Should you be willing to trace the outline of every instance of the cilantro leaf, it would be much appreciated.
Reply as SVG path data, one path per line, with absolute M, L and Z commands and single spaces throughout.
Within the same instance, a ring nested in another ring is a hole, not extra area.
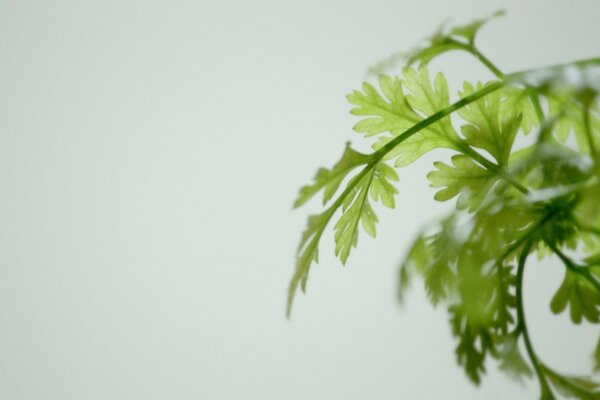
M 365 175 L 354 177 L 358 181 L 342 203 L 343 214 L 334 227 L 336 247 L 335 252 L 345 264 L 352 247 L 356 247 L 358 239 L 358 227 L 360 223 L 367 234 L 373 237 L 376 235 L 376 225 L 378 219 L 369 201 L 369 195 L 374 200 L 381 200 L 383 204 L 391 208 L 395 206 L 394 196 L 398 193 L 392 182 L 399 179 L 392 168 L 383 163 L 379 163 Z M 352 180 L 349 185 L 353 184 Z
M 535 91 L 528 87 L 522 88 L 514 86 L 506 86 L 502 91 L 501 96 L 502 100 L 500 106 L 500 115 L 521 115 L 521 128 L 525 134 L 530 133 L 534 127 L 540 123 L 533 104 L 531 100 L 531 94 L 535 95 Z
M 439 201 L 446 201 L 458 195 L 457 206 L 458 209 L 467 209 L 472 212 L 480 206 L 489 191 L 498 178 L 497 173 L 483 168 L 477 164 L 470 158 L 464 155 L 456 155 L 451 158 L 452 166 L 446 164 L 442 162 L 435 162 L 434 166 L 438 169 L 431 172 L 427 175 L 432 187 L 443 188 L 436 193 L 434 198 Z
M 533 373 L 531 368 L 523 358 L 518 345 L 518 336 L 513 334 L 511 335 L 502 336 L 497 339 L 499 344 L 498 357 L 501 361 L 499 367 L 503 371 L 516 380 L 521 380 L 525 377 L 529 378 L 532 377 Z
M 370 84 L 365 82 L 362 87 L 363 92 L 356 90 L 347 96 L 347 100 L 356 107 L 351 109 L 351 114 L 359 116 L 367 116 L 355 125 L 353 129 L 357 132 L 363 134 L 367 137 L 373 136 L 385 132 L 393 132 L 398 135 L 413 125 L 421 119 L 406 101 L 402 85 L 400 78 L 381 75 L 379 78 L 379 85 L 383 94 L 381 94 Z
M 343 180 L 353 169 L 361 165 L 367 164 L 370 159 L 368 155 L 353 150 L 348 143 L 341 158 L 331 169 L 324 168 L 320 168 L 317 172 L 313 183 L 302 187 L 294 204 L 294 208 L 300 207 L 314 196 L 314 195 L 323 189 L 323 204 L 327 203 L 337 191 Z
M 323 213 L 309 216 L 307 227 L 303 233 L 298 248 L 297 253 L 295 270 L 289 285 L 287 301 L 287 315 L 289 316 L 291 312 L 291 308 L 295 294 L 299 285 L 304 292 L 305 290 L 311 264 L 318 261 L 318 247 L 320 238 L 330 219 L 335 211 L 335 207 L 332 206 Z
M 555 388 L 564 396 L 568 398 L 574 398 L 582 400 L 596 400 L 600 398 L 600 384 L 586 377 L 572 376 L 568 376 L 562 375 L 547 367 L 548 366 L 543 366 L 545 374 L 550 380 Z
M 459 342 L 455 350 L 458 364 L 463 366 L 468 377 L 473 383 L 478 385 L 481 380 L 481 375 L 485 373 L 485 360 L 488 352 L 494 351 L 494 347 L 493 340 L 488 330 L 481 326 L 471 323 L 467 314 L 458 306 L 451 306 L 448 310 L 450 314 L 450 320 L 453 334 L 457 337 Z
M 466 24 L 454 27 L 446 31 L 442 28 L 429 37 L 424 45 L 413 50 L 407 54 L 407 64 L 410 65 L 416 63 L 420 65 L 426 65 L 433 59 L 447 52 L 455 50 L 468 50 L 473 47 L 474 42 L 479 31 L 485 24 L 494 18 L 504 15 L 504 11 L 497 11 L 486 18 L 478 19 Z
M 457 111 L 460 116 L 469 123 L 460 128 L 469 145 L 486 150 L 491 155 L 494 157 L 500 166 L 507 165 L 513 143 L 520 126 L 522 118 L 520 114 L 505 113 L 500 120 L 500 112 L 501 98 L 499 92 L 495 92 Z M 474 86 L 466 81 L 463 86 L 462 98 L 478 90 L 480 90 L 485 86 L 480 83 Z
M 405 114 L 414 124 L 450 105 L 447 82 L 442 74 L 437 74 L 432 83 L 428 70 L 423 67 L 418 70 L 406 67 L 403 71 L 404 80 L 398 80 L 395 85 L 404 87 L 402 100 L 411 112 Z M 386 155 L 385 160 L 395 159 L 395 167 L 405 166 L 413 162 L 426 153 L 437 148 L 444 148 L 456 150 L 461 150 L 460 139 L 454 129 L 449 118 L 442 119 L 419 132 L 419 134 L 412 136 L 396 147 Z M 372 147 L 376 150 L 381 149 L 396 137 L 404 132 L 404 128 L 389 129 L 390 135 L 381 135 Z M 372 113 L 378 111 L 374 109 Z M 359 122 L 358 127 L 362 127 Z
M 553 297 L 550 306 L 553 313 L 558 314 L 562 312 L 569 306 L 571 320 L 576 324 L 580 324 L 583 318 L 593 323 L 598 323 L 600 320 L 600 293 L 582 274 L 567 268 L 565 271 L 565 277 L 560 287 Z

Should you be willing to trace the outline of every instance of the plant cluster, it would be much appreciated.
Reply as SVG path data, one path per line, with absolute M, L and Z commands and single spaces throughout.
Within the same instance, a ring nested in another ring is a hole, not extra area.
M 415 274 L 422 277 L 431 303 L 447 307 L 456 344 L 456 359 L 471 381 L 479 385 L 489 357 L 498 360 L 501 369 L 516 378 L 537 377 L 541 399 L 554 399 L 557 394 L 580 399 L 600 399 L 600 385 L 588 378 L 567 375 L 546 364 L 534 349 L 528 330 L 523 307 L 523 275 L 527 260 L 534 253 L 540 258 L 555 256 L 564 264 L 564 280 L 549 303 L 555 314 L 568 312 L 574 324 L 600 322 L 600 110 L 597 100 L 600 84 L 600 58 L 544 68 L 505 74 L 475 47 L 476 33 L 490 18 L 437 32 L 424 45 L 402 56 L 407 65 L 398 76 L 380 75 L 377 86 L 367 83 L 346 97 L 353 106 L 351 113 L 362 118 L 353 129 L 373 141 L 371 154 L 363 154 L 347 145 L 340 160 L 332 168 L 320 168 L 311 184 L 302 187 L 294 206 L 299 207 L 321 191 L 325 211 L 310 216 L 298 249 L 296 266 L 288 292 L 288 315 L 298 286 L 304 291 L 312 262 L 318 261 L 319 242 L 325 229 L 333 224 L 336 254 L 344 264 L 359 238 L 360 225 L 369 236 L 375 236 L 378 219 L 373 207 L 375 202 L 394 209 L 399 179 L 395 169 L 407 166 L 429 151 L 443 148 L 453 154 L 449 162 L 434 162 L 434 170 L 427 175 L 438 201 L 456 200 L 456 210 L 417 236 L 400 268 L 399 285 L 401 294 Z M 453 50 L 470 53 L 495 76 L 487 83 L 464 83 L 456 101 L 451 101 L 446 78 L 440 73 L 433 76 L 426 66 L 432 59 Z M 600 343 L 593 355 L 596 371 L 600 371 Z M 530 145 L 515 145 L 518 135 L 528 135 Z

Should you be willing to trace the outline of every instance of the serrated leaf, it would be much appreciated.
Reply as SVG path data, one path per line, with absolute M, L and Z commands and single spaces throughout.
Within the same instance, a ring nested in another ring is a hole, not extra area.
M 505 12 L 502 10 L 498 10 L 486 18 L 478 19 L 470 23 L 460 26 L 453 28 L 450 32 L 451 35 L 462 37 L 466 39 L 470 42 L 473 42 L 480 28 L 493 19 L 505 15 Z
M 336 247 L 335 254 L 340 257 L 342 264 L 346 262 L 352 247 L 356 247 L 358 239 L 358 226 L 362 225 L 366 233 L 375 238 L 376 233 L 376 226 L 378 219 L 370 203 L 369 198 L 378 201 L 391 208 L 395 207 L 395 196 L 397 191 L 392 182 L 398 180 L 397 175 L 393 169 L 384 163 L 379 163 L 366 174 L 352 179 L 358 182 L 350 181 L 348 185 L 354 186 L 351 192 L 347 195 L 342 203 L 342 215 L 334 227 Z
M 498 264 L 479 248 L 476 242 L 467 242 L 460 251 L 460 255 L 457 261 L 457 285 L 458 301 L 449 308 L 454 336 L 458 338 L 459 342 L 456 348 L 457 361 L 465 370 L 470 379 L 476 384 L 480 383 L 481 376 L 485 371 L 485 359 L 488 354 L 498 358 L 500 343 L 497 336 L 506 334 L 510 325 L 515 322 L 509 309 L 515 305 L 514 298 L 509 291 L 513 278 L 508 267 Z
M 415 273 L 422 272 L 426 267 L 430 258 L 426 237 L 419 234 L 410 247 L 408 252 L 399 269 L 398 282 L 398 290 L 397 292 L 399 301 L 402 302 L 404 297 L 404 293 L 409 286 L 412 278 Z
M 565 269 L 565 277 L 561 285 L 553 297 L 550 306 L 553 313 L 558 314 L 564 311 L 568 305 L 570 312 L 570 318 L 575 324 L 579 324 L 584 318 L 592 323 L 598 323 L 600 320 L 600 293 L 582 274 L 575 272 L 570 269 Z
M 382 94 L 381 94 L 369 83 L 363 83 L 362 92 L 356 90 L 347 96 L 347 101 L 356 106 L 350 110 L 353 115 L 362 116 L 366 116 L 353 127 L 355 131 L 363 134 L 367 137 L 377 135 L 384 132 L 395 132 L 398 134 L 409 128 L 421 119 L 411 108 L 406 101 L 404 94 L 401 80 L 397 77 L 391 77 L 387 75 L 381 75 L 379 78 L 379 84 Z
M 433 305 L 437 304 L 442 300 L 447 299 L 451 294 L 456 292 L 456 273 L 454 266 L 459 256 L 460 247 L 464 244 L 465 237 L 459 231 L 456 221 L 456 215 L 453 215 L 442 221 L 440 230 L 435 234 L 425 239 L 424 242 L 428 250 L 428 255 L 427 259 L 423 258 L 417 265 L 419 267 L 419 271 L 423 276 L 427 293 Z
M 498 357 L 500 360 L 499 368 L 509 376 L 515 380 L 522 381 L 525 377 L 529 378 L 533 376 L 533 372 L 531 368 L 524 359 L 518 345 L 518 336 L 512 335 L 507 335 L 499 339 L 499 344 Z
M 294 204 L 294 208 L 300 207 L 314 196 L 314 195 L 323 189 L 323 204 L 325 204 L 331 199 L 338 189 L 345 177 L 353 170 L 357 167 L 368 163 L 371 158 L 367 155 L 363 154 L 352 149 L 348 143 L 341 158 L 331 169 L 321 168 L 317 171 L 312 184 L 304 186 L 300 189 L 299 194 Z
M 407 64 L 410 65 L 416 63 L 420 65 L 426 65 L 434 58 L 447 52 L 455 50 L 465 50 L 469 48 L 473 45 L 477 34 L 482 26 L 492 19 L 499 16 L 504 15 L 504 11 L 497 11 L 488 17 L 476 20 L 466 24 L 454 27 L 446 31 L 442 28 L 429 37 L 424 45 L 417 48 L 406 54 Z
M 568 376 L 560 374 L 547 367 L 544 367 L 545 374 L 553 385 L 561 394 L 567 398 L 573 398 L 583 400 L 596 400 L 600 399 L 600 384 L 587 377 L 572 376 Z
M 434 197 L 436 201 L 446 201 L 458 195 L 457 209 L 467 209 L 471 212 L 475 210 L 479 207 L 498 178 L 496 172 L 487 170 L 477 164 L 469 157 L 462 155 L 456 155 L 451 158 L 452 166 L 446 164 L 442 162 L 435 162 L 434 165 L 437 169 L 429 173 L 427 177 L 430 181 L 432 187 L 439 188 L 443 188 L 436 193 Z
M 536 126 L 540 123 L 530 96 L 534 92 L 529 88 L 523 88 L 512 86 L 507 86 L 502 89 L 500 94 L 502 101 L 501 100 L 500 111 L 501 115 L 521 115 L 521 128 L 526 135 Z
M 407 63 L 408 65 L 417 64 L 425 67 L 430 61 L 439 56 L 450 51 L 457 50 L 462 50 L 464 49 L 463 45 L 450 38 L 442 36 L 438 38 L 432 37 L 429 45 L 416 49 L 409 53 Z
M 585 154 L 590 154 L 589 142 L 583 117 L 583 107 L 575 101 L 576 94 L 570 91 L 566 91 L 562 93 L 554 93 L 547 97 L 549 111 L 548 112 L 549 118 L 557 118 L 554 124 L 554 131 L 555 135 L 560 141 L 565 142 L 570 135 L 574 135 L 579 149 Z M 590 126 L 594 134 L 592 134 L 596 148 L 600 146 L 600 114 L 591 107 L 589 116 L 590 120 Z
M 531 205 L 523 202 L 505 202 L 503 198 L 499 200 L 492 202 L 484 208 L 478 210 L 473 219 L 474 223 L 471 235 L 472 240 L 476 242 L 479 249 L 490 257 L 503 261 L 508 262 L 513 259 L 520 250 L 522 246 L 514 246 L 528 233 L 528 229 L 541 217 Z
M 494 92 L 489 95 L 457 111 L 457 113 L 470 124 L 461 126 L 461 130 L 468 144 L 485 150 L 494 157 L 500 166 L 508 164 L 508 160 L 510 155 L 513 143 L 521 123 L 521 114 L 504 114 L 500 119 L 500 112 L 501 98 L 499 92 Z M 484 84 L 478 83 L 475 87 L 466 81 L 463 87 L 463 92 L 459 93 L 462 98 L 484 88 Z
M 398 84 L 405 86 L 406 90 L 403 101 L 411 108 L 410 121 L 416 123 L 442 109 L 449 106 L 449 97 L 447 83 L 442 74 L 437 74 L 433 82 L 431 81 L 428 70 L 424 67 L 417 70 L 413 68 L 404 68 L 403 73 L 405 79 Z M 441 120 L 424 129 L 417 134 L 412 136 L 397 146 L 386 155 L 385 160 L 395 159 L 395 167 L 405 166 L 413 162 L 426 153 L 437 148 L 460 150 L 459 138 L 452 126 L 450 118 L 442 118 Z M 379 150 L 403 132 L 405 128 L 400 129 L 391 129 L 389 134 L 379 136 L 378 140 L 373 146 L 374 150 Z
M 374 171 L 370 171 L 367 175 L 356 177 L 353 180 L 359 179 L 350 193 L 347 195 L 342 204 L 343 214 L 334 226 L 336 247 L 335 248 L 335 254 L 340 257 L 342 264 L 346 262 L 349 254 L 352 247 L 356 247 L 358 239 L 358 228 L 361 221 L 363 222 L 363 226 L 370 235 L 374 236 L 374 227 L 377 221 L 377 218 L 372 209 L 369 202 L 368 193 L 371 179 Z M 350 181 L 349 185 L 354 182 Z
M 473 325 L 469 322 L 468 317 L 458 306 L 451 306 L 449 309 L 452 332 L 459 342 L 455 350 L 457 361 L 459 365 L 463 366 L 467 375 L 472 382 L 477 385 L 480 383 L 482 374 L 486 372 L 485 365 L 486 356 L 492 347 L 493 349 L 493 340 L 489 331 L 478 326 Z
M 290 282 L 288 290 L 287 309 L 286 313 L 289 316 L 291 312 L 291 308 L 295 294 L 299 285 L 303 291 L 305 290 L 311 264 L 318 261 L 318 246 L 321 235 L 326 227 L 335 211 L 335 207 L 331 207 L 323 213 L 309 216 L 307 226 L 302 235 L 300 243 L 297 250 L 296 264 L 294 273 Z
M 390 208 L 395 208 L 395 196 L 398 192 L 396 188 L 392 182 L 396 182 L 399 181 L 399 177 L 394 169 L 381 161 L 374 169 L 374 175 L 371 183 L 370 190 L 371 198 L 375 201 L 379 201 L 386 206 Z

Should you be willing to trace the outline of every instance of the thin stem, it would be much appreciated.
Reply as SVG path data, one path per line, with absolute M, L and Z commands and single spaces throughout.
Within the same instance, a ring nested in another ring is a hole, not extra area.
M 529 92 L 530 90 L 529 96 L 533 104 L 536 115 L 540 124 L 544 124 L 543 123 L 545 119 L 543 110 L 540 102 L 539 97 L 535 90 L 531 87 L 528 87 Z
M 378 163 L 383 157 L 397 146 L 418 132 L 426 128 L 436 122 L 448 116 L 463 107 L 478 100 L 479 99 L 503 87 L 506 83 L 502 81 L 498 81 L 486 86 L 480 90 L 473 93 L 459 100 L 447 107 L 433 114 L 427 118 L 414 125 L 408 129 L 371 155 L 372 156 L 372 160 L 369 165 Z
M 522 287 L 524 270 L 525 264 L 531 248 L 531 242 L 527 242 L 519 257 L 516 281 L 516 295 L 517 325 L 517 332 L 522 333 L 524 340 L 526 349 L 540 383 L 541 395 L 541 399 L 555 399 L 548 384 L 541 364 L 532 346 L 524 314 Z
M 488 68 L 497 78 L 501 79 L 505 79 L 505 74 L 492 62 L 473 45 L 466 50 L 472 54 Z
M 582 276 L 600 293 L 600 283 L 588 270 L 585 266 L 578 265 L 578 264 L 566 255 L 559 249 L 550 241 L 545 238 L 543 240 L 550 249 L 560 258 L 563 263 L 569 270 Z
M 584 128 L 586 136 L 590 150 L 590 155 L 595 162 L 597 159 L 597 153 L 592 135 L 592 131 L 590 123 L 590 110 L 589 112 L 590 105 L 590 101 L 588 97 L 582 102 L 583 112 L 583 118 Z
M 502 71 L 474 46 L 473 45 L 465 49 L 481 61 L 494 75 L 500 79 L 504 79 L 506 76 Z M 529 95 L 535 110 L 538 119 L 540 124 L 544 121 L 544 115 L 542 107 L 538 95 L 532 87 L 528 87 Z
M 458 143 L 463 154 L 470 156 L 471 158 L 479 163 L 487 169 L 496 173 L 503 179 L 514 187 L 519 191 L 524 194 L 528 194 L 530 191 L 524 186 L 517 181 L 510 177 L 504 169 L 500 166 L 494 163 L 483 156 L 467 144 L 463 142 Z
M 574 66 L 581 67 L 589 65 L 600 65 L 600 58 L 594 58 L 590 59 L 586 59 L 560 64 L 558 64 L 544 68 L 545 71 L 558 70 L 566 68 L 564 67 Z M 524 77 L 539 70 L 539 67 L 530 69 L 518 71 L 505 75 L 507 80 L 514 81 L 518 81 Z

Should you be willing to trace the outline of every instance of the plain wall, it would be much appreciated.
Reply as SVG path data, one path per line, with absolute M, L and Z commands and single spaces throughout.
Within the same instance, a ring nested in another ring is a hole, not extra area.
M 299 187 L 311 179 L 318 166 L 334 164 L 347 141 L 364 150 L 369 144 L 355 133 L 345 94 L 359 87 L 369 66 L 395 52 L 412 47 L 446 20 L 461 24 L 503 8 L 508 14 L 483 29 L 478 42 L 482 50 L 508 72 L 598 55 L 600 2 L 596 1 L 401 1 L 132 1 L 0 1 L 0 398 L 5 399 L 465 399 L 517 399 L 537 396 L 537 383 L 515 384 L 499 373 L 493 362 L 481 387 L 473 387 L 456 364 L 446 311 L 432 309 L 418 283 L 400 308 L 395 299 L 397 266 L 419 226 L 453 206 L 434 202 L 425 177 L 435 156 L 429 156 L 400 172 L 398 206 L 394 211 L 377 208 L 381 220 L 376 241 L 361 233 L 359 246 L 344 269 L 334 257 L 331 232 L 322 239 L 320 263 L 312 268 L 307 294 L 297 296 L 291 321 L 284 317 L 287 286 L 293 271 L 295 249 L 308 214 L 321 209 L 318 200 L 293 213 L 290 207 Z M 598 330 L 589 326 L 573 328 L 566 316 L 552 317 L 547 306 L 563 275 L 555 260 L 529 266 L 525 276 L 526 310 L 536 350 L 550 364 L 572 373 L 588 372 Z M 490 79 L 490 74 L 466 55 L 453 54 L 436 61 L 431 68 L 446 71 L 454 91 L 463 80 Z

